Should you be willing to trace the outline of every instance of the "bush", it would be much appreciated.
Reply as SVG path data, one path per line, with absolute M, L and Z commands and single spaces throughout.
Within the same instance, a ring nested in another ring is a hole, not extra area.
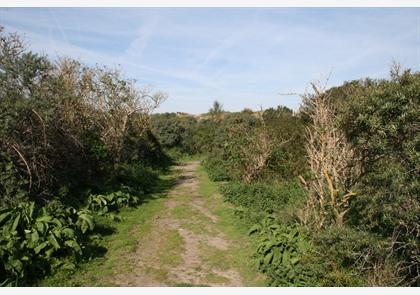
M 313 243 L 316 248 L 317 258 L 323 265 L 324 272 L 320 281 L 322 285 L 331 286 L 378 285 L 393 285 L 397 283 L 397 279 L 396 268 L 392 266 L 391 256 L 389 250 L 389 243 L 377 236 L 366 232 L 346 227 L 339 228 L 335 227 L 331 227 L 323 230 L 312 235 Z M 384 272 L 390 268 L 393 268 L 393 272 Z
M 226 169 L 224 166 L 224 162 L 216 158 L 211 158 L 209 157 L 203 161 L 203 165 L 208 173 L 209 177 L 212 181 L 227 181 L 231 180 L 231 178 Z
M 400 275 L 405 276 L 402 281 L 409 284 L 418 285 L 420 281 L 420 249 L 418 241 L 420 234 L 420 228 L 418 220 L 420 213 L 420 204 L 419 200 L 420 188 L 418 175 L 420 170 L 420 135 L 418 124 L 420 117 L 420 73 L 407 70 L 401 71 L 398 66 L 394 66 L 391 71 L 391 76 L 389 80 L 376 80 L 368 79 L 346 83 L 343 86 L 331 89 L 332 97 L 337 103 L 340 126 L 350 141 L 363 159 L 362 164 L 363 174 L 355 189 L 359 195 L 353 202 L 349 214 L 351 225 L 376 234 L 389 241 L 389 247 L 393 248 L 393 254 L 399 256 L 398 266 Z
M 88 199 L 88 205 L 87 207 L 93 211 L 98 213 L 102 215 L 116 211 L 124 207 L 134 206 L 138 205 L 140 200 L 139 198 L 128 193 L 125 193 L 121 191 L 117 191 L 104 195 L 90 195 Z
M 77 260 L 82 254 L 83 247 L 82 236 L 89 230 L 93 230 L 94 226 L 93 217 L 87 209 L 78 211 L 72 208 L 65 208 L 61 206 L 43 207 L 36 206 L 34 202 L 30 203 L 21 203 L 15 207 L 0 210 L 0 280 L 3 285 L 16 285 L 31 279 L 42 277 L 53 269 L 60 267 L 73 268 Z
M 241 206 L 252 209 L 253 211 L 269 213 L 277 213 L 285 207 L 290 200 L 299 199 L 305 193 L 296 182 L 289 182 L 278 185 L 263 183 L 245 184 L 238 182 L 226 183 L 221 187 L 221 191 L 226 200 L 238 206 Z
M 6 34 L 0 26 L 0 85 L 0 169 L 0 199 L 0 204 L 13 205 L 23 199 L 41 204 L 61 197 L 60 201 L 67 204 L 74 203 L 69 196 L 86 197 L 81 192 L 94 183 L 101 185 L 111 177 L 117 175 L 116 167 L 140 162 L 148 166 L 156 165 L 165 160 L 159 143 L 150 131 L 149 119 L 152 111 L 166 96 L 158 92 L 152 93 L 150 89 L 136 89 L 133 81 L 122 76 L 121 72 L 103 67 L 88 67 L 77 61 L 65 58 L 55 61 L 27 50 L 20 39 L 16 34 Z M 69 193 L 64 196 L 58 193 L 64 186 Z M 86 200 L 77 200 L 82 204 Z M 22 189 L 25 193 L 22 199 Z
M 108 185 L 110 188 L 125 189 L 128 193 L 132 193 L 137 195 L 141 195 L 152 192 L 156 183 L 158 179 L 158 174 L 153 168 L 146 166 L 141 163 L 132 163 L 128 164 L 124 163 L 119 165 L 115 167 L 115 171 L 113 177 L 109 181 Z
M 295 224 L 289 224 L 281 223 L 272 216 L 269 215 L 260 222 L 252 227 L 249 233 L 256 236 L 257 240 L 257 249 L 255 255 L 259 265 L 259 270 L 267 275 L 271 286 L 313 286 L 317 284 L 316 267 L 313 265 L 305 264 L 305 257 L 311 254 L 311 245 L 307 234 L 300 227 Z

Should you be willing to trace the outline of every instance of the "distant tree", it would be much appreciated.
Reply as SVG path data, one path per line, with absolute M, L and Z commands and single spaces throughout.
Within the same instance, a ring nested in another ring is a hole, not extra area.
M 223 111 L 223 106 L 216 100 L 215 100 L 212 107 L 210 109 L 208 113 L 211 115 L 212 119 L 217 121 L 221 119 Z

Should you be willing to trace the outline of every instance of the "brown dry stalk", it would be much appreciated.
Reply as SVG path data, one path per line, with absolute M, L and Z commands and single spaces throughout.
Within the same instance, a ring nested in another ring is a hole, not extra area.
M 29 181 L 29 191 L 31 190 L 32 184 L 32 176 L 31 169 L 29 167 L 28 163 L 25 158 L 15 145 L 12 144 L 11 146 L 14 151 L 15 149 L 15 151 L 19 156 L 24 163 L 26 167 L 28 173 Z
M 318 228 L 322 228 L 331 218 L 338 227 L 343 225 L 345 215 L 349 209 L 349 200 L 356 195 L 351 189 L 360 174 L 360 169 L 358 163 L 358 158 L 352 148 L 348 143 L 342 131 L 336 127 L 336 118 L 328 96 L 323 89 L 316 84 L 312 84 L 314 94 L 303 96 L 303 102 L 308 108 L 307 113 L 311 119 L 311 124 L 306 129 L 306 149 L 310 170 L 313 177 L 309 180 L 304 180 L 302 176 L 300 179 L 303 185 L 309 191 L 306 207 L 301 215 L 302 222 L 307 223 L 311 222 Z M 330 216 L 331 210 L 334 216 Z

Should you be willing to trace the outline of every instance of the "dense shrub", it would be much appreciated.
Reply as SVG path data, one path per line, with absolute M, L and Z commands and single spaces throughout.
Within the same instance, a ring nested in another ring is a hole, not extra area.
M 270 286 L 313 286 L 318 284 L 317 280 L 316 267 L 307 263 L 305 260 L 308 255 L 312 255 L 310 240 L 304 230 L 295 224 L 288 224 L 277 221 L 274 217 L 269 215 L 250 229 L 250 234 L 256 236 L 257 240 L 257 247 L 255 255 L 259 265 L 259 269 L 268 276 Z
M 165 113 L 163 114 L 154 114 L 151 119 L 152 126 L 152 130 L 162 146 L 167 149 L 179 149 L 183 153 L 190 154 L 194 154 L 198 152 L 198 146 L 195 140 L 195 134 L 197 127 L 197 122 L 194 116 L 171 113 Z
M 300 198 L 303 193 L 303 191 L 297 183 L 293 182 L 276 185 L 264 183 L 245 184 L 238 182 L 230 182 L 222 186 L 221 190 L 226 200 L 236 205 L 251 208 L 255 211 L 259 211 L 269 213 L 277 212 L 285 207 L 289 200 L 293 199 Z
M 217 158 L 208 157 L 208 158 L 203 161 L 203 165 L 206 169 L 208 173 L 209 177 L 212 181 L 227 181 L 231 179 L 231 178 L 228 173 L 226 168 L 224 162 Z
M 94 227 L 93 217 L 89 211 L 85 209 L 77 211 L 73 208 L 65 208 L 61 206 L 40 207 L 32 203 L 21 203 L 15 207 L 0 210 L 0 280 L 3 285 L 15 284 L 42 277 L 53 269 L 59 267 L 72 268 L 82 254 L 83 244 L 82 235 Z
M 370 79 L 348 82 L 327 91 L 327 95 L 333 106 L 337 120 L 333 127 L 340 131 L 354 153 L 354 160 L 360 170 L 350 186 L 354 196 L 346 205 L 346 218 L 341 228 L 324 225 L 319 229 L 300 227 L 304 231 L 308 230 L 307 238 L 311 241 L 311 255 L 307 255 L 302 261 L 300 273 L 311 274 L 302 281 L 295 281 L 299 285 L 307 284 L 331 286 L 378 285 L 405 285 L 418 286 L 420 282 L 420 256 L 419 248 L 420 229 L 419 178 L 420 133 L 418 126 L 420 110 L 420 74 L 393 68 L 389 80 L 374 80 Z M 288 193 L 279 194 L 275 188 L 277 183 L 299 175 L 307 174 L 303 132 L 305 125 L 312 123 L 308 114 L 313 106 L 304 106 L 297 116 L 286 109 L 268 110 L 263 113 L 265 126 L 272 136 L 281 140 L 284 136 L 293 138 L 290 144 L 274 150 L 257 182 L 248 185 L 238 182 L 246 160 L 239 156 L 247 141 L 237 133 L 228 133 L 235 128 L 230 126 L 227 113 L 218 125 L 223 126 L 213 138 L 213 144 L 210 149 L 209 161 L 215 165 L 206 165 L 210 174 L 220 170 L 235 182 L 224 184 L 221 190 L 228 201 L 238 206 L 237 213 L 249 221 L 257 221 L 268 212 L 274 213 L 282 232 L 288 232 L 287 226 L 291 222 L 303 219 L 305 193 L 299 189 L 288 198 Z M 258 256 L 264 266 L 262 270 L 268 274 L 272 284 L 293 284 L 290 280 L 285 282 L 285 274 L 281 267 L 264 264 L 265 253 L 271 253 L 268 246 L 261 247 Z M 253 111 L 237 115 L 237 124 L 244 124 L 245 128 L 258 130 L 258 125 L 250 124 Z M 325 185 L 325 190 L 334 193 L 334 187 Z
M 249 178 L 253 181 L 266 180 L 290 179 L 306 172 L 303 130 L 304 126 L 301 118 L 285 107 L 279 107 L 275 109 L 268 109 L 261 113 L 257 112 L 247 111 L 236 113 L 225 113 L 217 121 L 207 120 L 199 121 L 200 136 L 206 136 L 208 141 L 203 151 L 207 153 L 208 161 L 207 170 L 210 175 L 228 175 L 230 179 L 237 180 Z M 228 177 L 220 177 L 226 180 Z M 267 143 L 261 142 L 265 139 Z
M 141 163 L 134 163 L 128 164 L 124 163 L 116 166 L 114 173 L 110 179 L 108 184 L 109 188 L 103 186 L 104 189 L 111 190 L 113 188 L 126 190 L 127 192 L 139 195 L 152 192 L 158 180 L 158 176 L 157 171 L 150 167 L 151 166 L 146 166 Z
M 140 162 L 150 166 L 165 160 L 159 144 L 150 132 L 149 123 L 150 113 L 166 96 L 158 92 L 153 93 L 150 89 L 135 89 L 133 80 L 125 79 L 118 70 L 113 70 L 102 67 L 87 67 L 76 61 L 69 59 L 61 59 L 57 62 L 49 60 L 47 56 L 41 56 L 26 50 L 18 36 L 14 34 L 7 34 L 0 29 L 0 175 L 5 181 L 0 184 L 0 204 L 11 205 L 22 199 L 39 203 L 45 203 L 58 197 L 63 202 L 73 203 L 71 195 L 82 198 L 79 203 L 83 205 L 83 191 L 94 183 L 102 183 L 115 174 L 115 166 Z M 67 196 L 62 195 L 63 190 L 68 192 Z
M 88 67 L 75 60 L 64 58 L 54 61 L 43 55 L 39 55 L 27 50 L 18 35 L 5 33 L 0 26 L 0 284 L 25 284 L 42 277 L 59 266 L 72 267 L 78 262 L 89 242 L 89 233 L 94 227 L 93 217 L 115 211 L 123 207 L 137 205 L 144 194 L 153 191 L 157 176 L 154 169 L 165 167 L 169 162 L 158 141 L 150 129 L 150 114 L 167 95 L 148 89 L 136 89 L 135 81 L 124 78 L 120 71 L 98 66 Z
M 339 228 L 335 227 L 329 227 L 312 235 L 313 244 L 318 254 L 318 259 L 323 265 L 325 270 L 320 281 L 322 285 L 332 286 L 373 285 L 380 286 L 397 284 L 399 280 L 396 270 L 394 258 L 389 253 L 389 243 L 378 236 L 368 232 L 348 227 Z
M 376 80 L 368 79 L 346 83 L 342 86 L 331 90 L 333 98 L 337 103 L 340 122 L 340 126 L 356 149 L 362 156 L 363 173 L 357 185 L 357 190 L 360 196 L 354 200 L 349 216 L 352 225 L 377 234 L 389 240 L 393 255 L 399 256 L 400 275 L 405 276 L 405 281 L 415 285 L 420 283 L 420 253 L 419 248 L 420 228 L 418 216 L 420 216 L 420 202 L 418 197 L 420 193 L 420 187 L 418 175 L 420 170 L 420 134 L 418 126 L 420 119 L 420 72 L 413 73 L 409 70 L 401 71 L 398 67 L 394 67 L 391 72 L 391 80 Z

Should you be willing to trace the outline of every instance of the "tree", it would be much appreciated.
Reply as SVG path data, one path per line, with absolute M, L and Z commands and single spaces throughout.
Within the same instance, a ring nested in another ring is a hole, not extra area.
M 212 119 L 216 121 L 220 121 L 222 117 L 223 112 L 223 106 L 216 100 L 215 100 L 212 107 L 210 109 L 208 113 L 209 113 Z

